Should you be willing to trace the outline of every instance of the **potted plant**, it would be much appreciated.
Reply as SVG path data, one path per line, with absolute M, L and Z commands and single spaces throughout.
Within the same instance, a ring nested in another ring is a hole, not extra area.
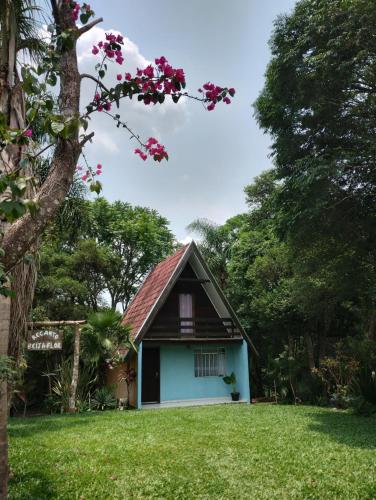
M 226 375 L 223 379 L 224 382 L 229 385 L 232 385 L 232 391 L 231 393 L 232 401 L 239 401 L 240 393 L 236 391 L 236 382 L 237 382 L 235 373 L 233 371 L 230 375 Z

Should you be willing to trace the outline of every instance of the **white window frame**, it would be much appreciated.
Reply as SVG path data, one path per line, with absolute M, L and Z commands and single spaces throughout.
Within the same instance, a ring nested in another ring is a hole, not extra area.
M 195 350 L 194 353 L 194 372 L 195 378 L 220 377 L 225 376 L 226 370 L 226 354 L 224 348 L 219 348 L 215 349 Z

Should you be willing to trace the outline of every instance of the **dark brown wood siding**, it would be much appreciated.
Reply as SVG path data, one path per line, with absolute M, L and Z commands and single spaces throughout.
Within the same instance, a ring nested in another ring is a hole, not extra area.
M 184 293 L 190 293 L 193 297 L 193 319 L 197 321 L 197 329 L 199 320 L 201 324 L 200 338 L 204 334 L 202 329 L 207 327 L 204 324 L 208 323 L 208 331 L 207 337 L 229 337 L 228 331 L 222 325 L 220 318 L 205 291 L 202 284 L 198 281 L 195 281 L 197 278 L 189 262 L 184 269 L 166 301 L 158 313 L 145 337 L 174 337 L 179 335 L 178 321 L 179 317 L 179 294 Z M 163 324 L 168 327 L 164 331 Z M 174 327 L 176 331 L 173 331 Z

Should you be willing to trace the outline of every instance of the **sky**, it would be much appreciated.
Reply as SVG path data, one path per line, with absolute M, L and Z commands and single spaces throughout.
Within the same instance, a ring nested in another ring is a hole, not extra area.
M 153 136 L 166 146 L 170 158 L 168 162 L 143 161 L 133 153 L 137 145 L 123 129 L 117 129 L 110 118 L 97 113 L 91 124 L 95 132 L 94 143 L 87 148 L 87 158 L 92 165 L 103 164 L 103 195 L 111 201 L 118 200 L 153 208 L 169 220 L 171 229 L 179 241 L 188 241 L 191 236 L 185 227 L 196 218 L 207 218 L 220 225 L 230 217 L 246 210 L 244 188 L 256 176 L 271 166 L 270 151 L 270 138 L 260 130 L 253 115 L 252 105 L 263 87 L 265 70 L 270 58 L 268 43 L 276 16 L 293 10 L 295 0 L 234 0 L 230 2 L 222 0 L 166 0 L 137 2 L 129 0 L 92 0 L 90 4 L 98 17 L 103 17 L 104 21 L 80 40 L 78 49 L 80 70 L 93 73 L 97 58 L 90 53 L 93 44 L 103 38 L 105 31 L 120 32 L 126 37 L 124 66 L 113 65 L 109 70 L 108 81 L 114 81 L 116 74 L 145 66 L 156 58 L 164 55 L 172 66 L 185 69 L 188 92 L 195 93 L 203 83 L 210 81 L 220 86 L 235 87 L 236 95 L 231 105 L 220 104 L 213 112 L 206 111 L 200 103 L 188 100 L 147 107 L 141 103 L 130 101 L 122 103 L 118 114 L 144 139 Z M 94 92 L 93 83 L 87 80 L 83 86 L 82 105 L 91 100 Z

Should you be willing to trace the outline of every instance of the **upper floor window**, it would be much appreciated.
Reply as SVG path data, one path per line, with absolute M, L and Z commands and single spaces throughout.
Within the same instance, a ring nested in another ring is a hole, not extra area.
M 193 299 L 192 294 L 185 293 L 181 293 L 179 296 L 179 318 L 184 320 L 180 320 L 180 334 L 193 334 L 193 321 L 190 319 L 193 318 Z

